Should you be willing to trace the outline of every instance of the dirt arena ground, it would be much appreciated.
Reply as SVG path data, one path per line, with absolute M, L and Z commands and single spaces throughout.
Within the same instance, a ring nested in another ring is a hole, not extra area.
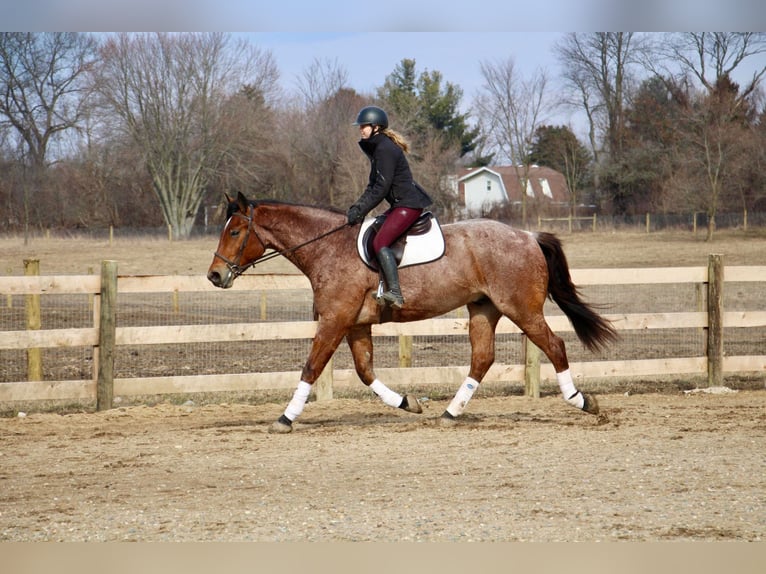
M 735 392 L 610 393 L 598 396 L 606 419 L 581 414 L 552 394 L 537 400 L 518 396 L 475 397 L 460 425 L 444 429 L 435 423 L 448 402 L 430 399 L 422 416 L 392 410 L 370 396 L 309 403 L 291 435 L 269 435 L 268 426 L 285 409 L 283 400 L 262 404 L 193 404 L 119 407 L 106 412 L 35 413 L 0 419 L 0 541 L 601 541 L 763 541 L 766 534 L 766 392 L 763 386 Z M 43 274 L 83 273 L 106 258 L 120 261 L 120 274 L 204 274 L 215 246 L 207 240 L 146 245 L 117 241 L 115 245 L 77 241 L 65 244 L 66 256 L 61 256 L 62 241 L 38 240 L 26 247 L 16 240 L 0 241 L 0 267 L 9 274 L 21 274 L 23 258 L 39 257 Z M 571 267 L 706 265 L 708 253 L 723 253 L 727 265 L 766 265 L 766 237 L 756 234 L 744 238 L 722 234 L 716 244 L 674 235 L 614 237 L 607 234 L 563 236 Z M 277 264 L 260 272 L 286 272 Z
M 269 435 L 267 426 L 281 414 L 285 404 L 129 407 L 95 414 L 31 414 L 25 417 L 0 419 L 0 541 L 608 541 L 721 540 L 762 541 L 766 536 L 766 391 L 741 391 L 721 394 L 694 393 L 601 396 L 608 421 L 571 409 L 558 398 L 491 397 L 474 399 L 461 425 L 444 429 L 435 423 L 447 402 L 429 402 L 422 416 L 392 410 L 376 400 L 342 399 L 324 403 L 309 402 L 292 435 Z

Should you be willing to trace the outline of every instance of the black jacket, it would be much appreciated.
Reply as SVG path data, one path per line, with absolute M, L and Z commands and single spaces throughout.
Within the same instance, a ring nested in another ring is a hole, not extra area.
M 378 133 L 367 139 L 359 141 L 359 146 L 371 161 L 371 167 L 368 185 L 363 193 L 354 205 L 360 209 L 362 215 L 365 215 L 379 204 L 384 199 L 393 207 L 425 208 L 431 205 L 432 200 L 422 188 L 414 182 L 408 162 L 402 149 L 384 134 Z

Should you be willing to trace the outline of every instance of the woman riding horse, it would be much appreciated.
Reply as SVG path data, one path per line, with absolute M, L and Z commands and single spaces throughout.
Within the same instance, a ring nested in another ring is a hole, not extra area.
M 347 216 L 349 224 L 356 224 L 362 221 L 367 213 L 385 200 L 390 204 L 385 221 L 373 240 L 373 249 L 386 281 L 387 289 L 378 300 L 379 305 L 389 304 L 397 310 L 405 304 L 400 287 L 397 263 L 390 247 L 418 218 L 432 202 L 426 192 L 414 182 L 405 153 L 409 151 L 409 145 L 403 137 L 389 127 L 388 116 L 380 107 L 368 106 L 360 111 L 353 125 L 359 126 L 361 137 L 358 145 L 368 157 L 371 165 L 368 185 L 357 201 L 348 209 Z

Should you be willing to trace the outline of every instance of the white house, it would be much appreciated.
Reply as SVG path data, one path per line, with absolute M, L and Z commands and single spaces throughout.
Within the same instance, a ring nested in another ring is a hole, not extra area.
M 463 169 L 458 175 L 456 182 L 458 195 L 468 214 L 475 214 L 484 212 L 496 205 L 507 203 L 519 204 L 522 198 L 522 181 L 524 177 L 524 167 L 504 166 L 488 166 Z M 560 206 L 568 204 L 570 196 L 564 175 L 551 168 L 532 165 L 529 169 L 524 191 L 530 203 L 535 202 L 539 204 Z

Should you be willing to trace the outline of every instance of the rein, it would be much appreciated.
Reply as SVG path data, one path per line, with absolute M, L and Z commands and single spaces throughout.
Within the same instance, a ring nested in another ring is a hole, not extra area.
M 291 253 L 305 246 L 322 239 L 351 225 L 346 223 L 298 245 L 278 251 L 273 252 L 267 255 L 262 255 L 246 265 L 240 265 L 241 258 L 249 239 L 249 234 L 251 229 L 262 245 L 266 250 L 266 245 L 255 228 L 252 215 L 249 215 L 254 209 L 251 205 L 247 215 L 240 212 L 233 214 L 243 217 L 248 221 L 248 225 L 244 239 L 241 245 L 235 261 L 230 260 L 216 251 L 213 255 L 222 260 L 235 277 L 242 275 L 246 270 L 255 265 L 283 255 Z

